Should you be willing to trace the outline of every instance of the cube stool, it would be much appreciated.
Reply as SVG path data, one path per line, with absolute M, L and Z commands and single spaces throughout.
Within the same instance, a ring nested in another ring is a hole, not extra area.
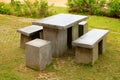
M 40 39 L 35 39 L 26 43 L 26 51 L 25 49 L 26 53 L 26 66 L 33 69 L 38 70 L 42 70 L 46 68 L 46 66 L 50 64 L 52 59 L 51 46 L 51 42 L 49 41 L 44 40 Z

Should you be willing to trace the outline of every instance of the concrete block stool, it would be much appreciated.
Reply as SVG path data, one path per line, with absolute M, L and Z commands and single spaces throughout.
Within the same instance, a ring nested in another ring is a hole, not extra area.
M 36 38 L 43 38 L 43 27 L 41 26 L 34 25 L 30 26 L 16 30 L 21 33 L 20 47 L 25 48 L 25 43 Z
M 79 23 L 79 37 L 86 33 L 87 31 L 88 33 L 88 25 L 87 21 L 83 21 Z
M 106 39 L 106 35 L 108 34 L 109 30 L 94 29 L 92 29 L 92 30 L 88 32 L 79 38 L 73 41 L 72 44 L 74 47 L 75 45 L 75 58 L 77 63 L 90 63 L 94 64 L 95 62 L 98 58 L 99 54 L 102 54 L 104 52 L 106 47 L 105 48 L 106 43 L 105 45 Z
M 50 64 L 51 62 L 52 57 L 51 48 L 51 42 L 49 41 L 44 40 L 40 39 L 35 39 L 26 43 L 26 66 L 33 69 L 38 70 L 42 70 L 46 68 L 46 66 Z

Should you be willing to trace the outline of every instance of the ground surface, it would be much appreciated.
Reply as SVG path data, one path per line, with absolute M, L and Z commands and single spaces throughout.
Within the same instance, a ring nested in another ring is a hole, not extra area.
M 80 64 L 76 64 L 74 60 L 74 55 L 69 54 L 67 54 L 71 52 L 64 53 L 66 54 L 62 57 L 58 58 L 54 58 L 52 64 L 47 67 L 44 71 L 36 71 L 25 67 L 25 50 L 19 47 L 20 38 L 20 34 L 16 31 L 19 27 L 20 28 L 30 25 L 31 25 L 32 20 L 33 21 L 37 19 L 25 18 L 12 16 L 6 15 L 0 15 L 0 80 L 120 80 L 120 20 L 118 19 L 110 18 L 106 17 L 94 16 L 89 16 L 88 24 L 89 26 L 89 30 L 93 28 L 98 28 L 111 30 L 110 31 L 109 35 L 108 33 L 107 42 L 107 47 L 108 45 L 106 52 L 102 55 L 98 59 L 93 67 L 88 64 L 89 65 Z
M 59 6 L 66 7 L 67 5 L 67 0 L 47 0 L 49 4 L 54 4 L 55 6 Z

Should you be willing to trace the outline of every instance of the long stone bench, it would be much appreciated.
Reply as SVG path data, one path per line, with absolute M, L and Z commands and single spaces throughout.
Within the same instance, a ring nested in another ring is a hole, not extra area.
M 101 54 L 105 51 L 106 45 L 106 36 L 109 31 L 109 30 L 94 29 L 92 29 L 92 30 L 88 32 L 76 40 L 72 42 L 72 44 L 75 48 L 75 58 L 77 63 L 90 63 L 94 64 L 94 63 L 98 58 L 99 54 Z
M 20 47 L 25 48 L 25 43 L 36 38 L 41 38 L 42 40 L 43 36 L 43 27 L 41 26 L 33 25 L 31 26 L 30 26 L 18 29 L 17 31 L 20 33 L 21 33 Z

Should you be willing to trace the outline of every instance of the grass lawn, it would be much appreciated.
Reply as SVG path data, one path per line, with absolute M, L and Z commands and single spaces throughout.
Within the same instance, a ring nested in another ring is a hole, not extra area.
M 49 66 L 43 71 L 36 71 L 25 67 L 25 50 L 19 47 L 20 38 L 20 34 L 16 32 L 17 29 L 31 24 L 32 20 L 33 21 L 37 19 L 25 18 L 12 16 L 4 15 L 0 15 L 0 80 L 120 80 L 120 20 L 118 19 L 105 17 L 99 16 L 89 16 L 88 22 L 89 26 L 89 30 L 93 28 L 98 28 L 111 30 L 107 37 L 107 49 L 105 53 L 99 57 L 94 66 L 87 65 L 81 64 L 76 64 L 74 60 L 74 56 L 72 55 L 64 55 L 63 57 L 59 58 L 55 58 L 53 59 L 53 63 Z

